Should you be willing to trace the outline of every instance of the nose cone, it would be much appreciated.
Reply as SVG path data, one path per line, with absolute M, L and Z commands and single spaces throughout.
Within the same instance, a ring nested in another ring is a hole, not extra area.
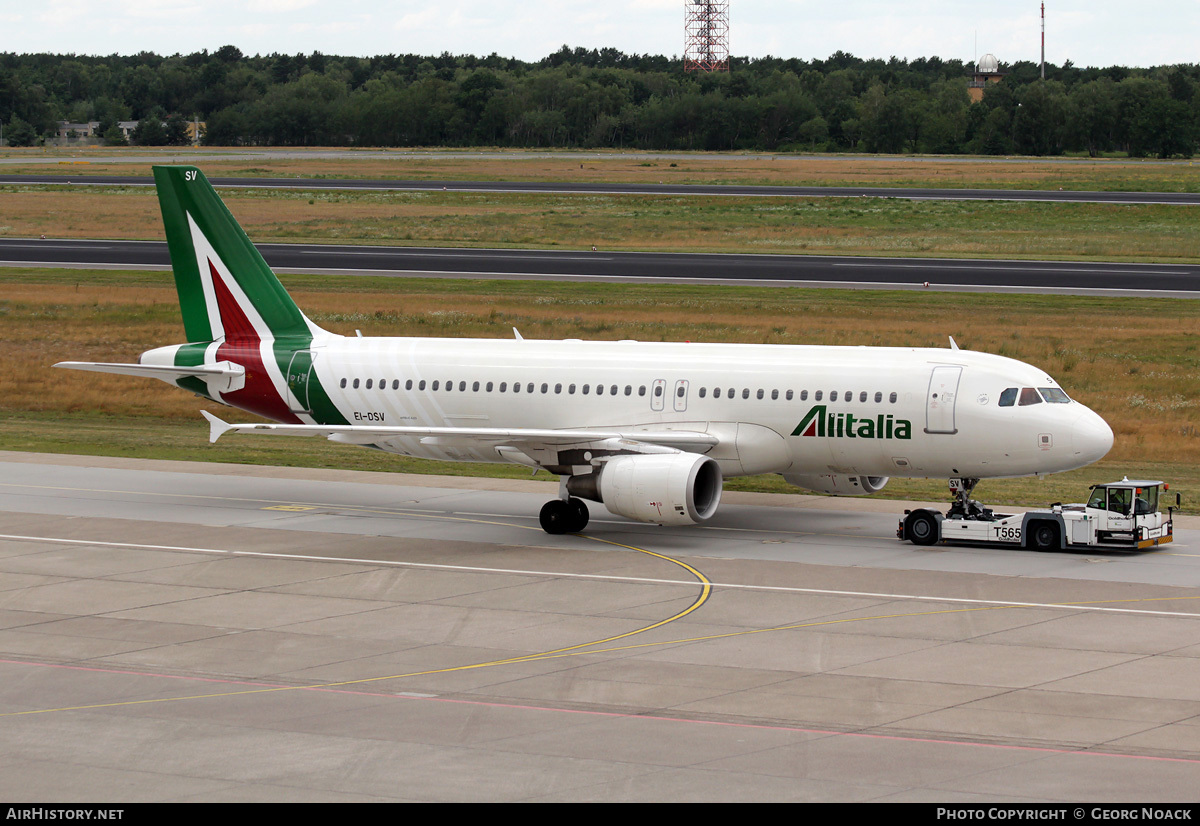
M 1092 463 L 1104 457 L 1112 447 L 1114 440 L 1113 432 L 1104 419 L 1089 409 L 1084 409 L 1072 426 L 1072 440 L 1074 451 L 1074 457 L 1078 462 L 1077 468 Z

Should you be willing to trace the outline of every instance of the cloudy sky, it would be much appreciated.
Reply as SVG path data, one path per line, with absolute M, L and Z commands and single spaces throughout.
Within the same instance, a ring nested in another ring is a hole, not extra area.
M 403 0 L 187 0 L 0 0 L 0 52 L 44 52 L 90 54 L 186 53 L 233 44 L 248 54 L 313 52 L 365 56 L 390 53 L 498 54 L 529 60 L 540 59 L 565 44 L 594 48 L 611 46 L 628 53 L 682 55 L 685 0 L 528 0 L 519 3 L 490 0 L 440 0 L 420 3 Z M 963 0 L 730 0 L 731 48 L 733 55 L 823 58 L 839 50 L 863 57 L 937 57 L 969 60 L 990 51 L 1004 61 L 1038 60 L 1040 39 L 1039 1 L 1013 0 L 1003 3 L 970 3 Z M 1069 59 L 1079 66 L 1139 66 L 1199 62 L 1200 3 L 1195 0 L 1146 0 L 1133 4 L 1088 0 L 1047 1 L 1047 60 L 1057 64 Z

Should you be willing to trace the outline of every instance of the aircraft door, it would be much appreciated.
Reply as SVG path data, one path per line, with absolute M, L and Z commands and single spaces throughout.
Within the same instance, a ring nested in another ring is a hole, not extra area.
M 651 393 L 651 406 L 653 411 L 663 411 L 665 406 L 666 380 L 658 379 L 653 382 Z
M 955 407 L 957 392 L 962 370 L 962 366 L 939 366 L 933 368 L 927 392 L 927 420 L 925 432 L 932 434 L 953 434 L 957 432 L 955 421 Z
M 287 391 L 289 409 L 296 413 L 311 413 L 311 407 L 309 401 L 309 383 L 313 368 L 313 355 L 311 350 L 301 350 L 294 353 L 290 362 L 286 377 L 287 383 Z
M 686 380 L 676 380 L 673 398 L 674 412 L 685 412 L 687 408 L 687 399 L 689 382 Z

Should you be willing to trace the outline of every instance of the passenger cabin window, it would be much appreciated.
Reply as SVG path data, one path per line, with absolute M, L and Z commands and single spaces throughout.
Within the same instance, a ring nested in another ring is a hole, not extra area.
M 1034 388 L 1022 388 L 1020 394 L 1018 406 L 1026 406 L 1040 404 L 1042 401 L 1041 397 Z
M 1004 407 L 1009 407 L 1013 406 L 1016 400 L 1018 392 L 1018 388 L 1012 387 L 1002 391 L 999 401 L 999 406 Z

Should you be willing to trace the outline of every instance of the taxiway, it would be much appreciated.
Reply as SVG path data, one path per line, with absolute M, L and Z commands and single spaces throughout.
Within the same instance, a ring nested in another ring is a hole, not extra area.
M 0 453 L 0 753 L 5 789 L 37 800 L 844 800 L 1193 801 L 1200 778 L 1200 691 L 1194 678 L 1200 655 L 1200 526 L 1181 521 L 1175 544 L 1144 554 L 1046 554 L 990 548 L 917 548 L 894 539 L 899 502 L 729 494 L 716 519 L 704 527 L 663 529 L 612 518 L 597 505 L 587 535 L 551 537 L 536 527 L 537 508 L 558 486 L 546 483 L 9 453 Z
M 1200 295 L 1200 265 L 972 259 L 879 258 L 845 256 L 658 253 L 637 252 L 436 248 L 307 244 L 257 244 L 266 262 L 277 271 L 379 276 L 575 280 L 615 283 L 686 283 L 784 287 L 835 287 L 869 289 L 926 289 L 971 291 L 1179 297 L 1194 298 Z M 34 266 L 170 270 L 166 242 L 101 240 L 0 238 L 0 266 Z

